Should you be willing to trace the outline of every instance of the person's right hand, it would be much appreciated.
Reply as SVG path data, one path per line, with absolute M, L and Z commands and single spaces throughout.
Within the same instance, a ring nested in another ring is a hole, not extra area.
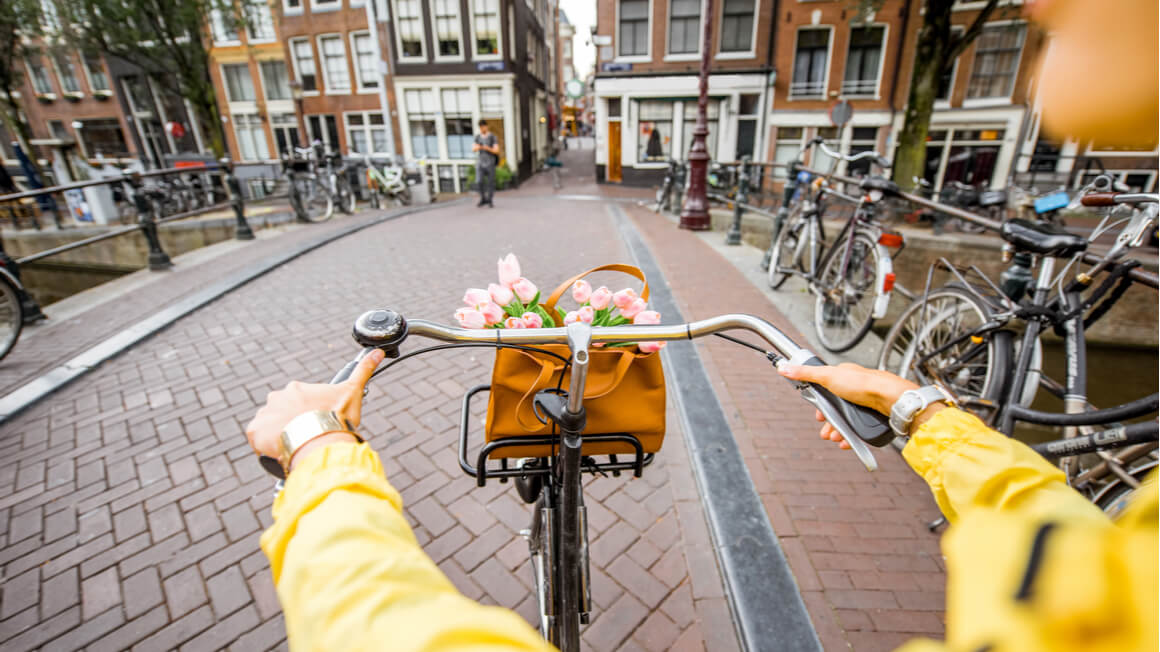
M 784 377 L 798 381 L 815 383 L 824 387 L 841 398 L 873 409 L 888 416 L 893 405 L 904 391 L 919 388 L 916 384 L 885 371 L 868 369 L 852 363 L 845 363 L 835 366 L 806 366 L 792 365 L 782 362 L 777 369 Z M 839 442 L 842 449 L 851 448 L 841 435 L 825 419 L 819 410 L 814 417 L 823 424 L 820 433 L 821 439 Z

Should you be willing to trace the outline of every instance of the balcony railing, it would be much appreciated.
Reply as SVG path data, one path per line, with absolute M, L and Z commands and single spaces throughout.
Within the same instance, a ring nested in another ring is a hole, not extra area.
M 790 84 L 790 96 L 796 98 L 819 97 L 824 97 L 825 91 L 825 82 L 822 80 L 809 80 L 805 81 L 795 81 Z
M 877 89 L 877 79 L 855 79 L 853 80 L 844 80 L 841 87 L 841 94 L 844 96 L 874 96 Z

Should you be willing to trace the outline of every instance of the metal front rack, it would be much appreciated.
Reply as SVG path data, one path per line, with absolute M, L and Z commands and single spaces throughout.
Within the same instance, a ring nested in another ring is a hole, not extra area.
M 509 463 L 510 458 L 498 458 L 499 466 L 488 467 L 487 463 L 492 453 L 505 449 L 535 446 L 559 446 L 560 435 L 523 436 L 500 438 L 485 444 L 476 455 L 476 465 L 472 465 L 468 458 L 468 437 L 471 414 L 470 407 L 472 399 L 481 392 L 490 390 L 490 384 L 480 384 L 465 392 L 462 405 L 458 457 L 460 467 L 466 474 L 475 478 L 478 486 L 484 486 L 488 477 L 496 478 L 505 483 L 508 478 L 547 475 L 553 471 L 551 466 L 528 468 L 510 468 Z M 626 443 L 635 450 L 631 461 L 621 461 L 616 454 L 606 455 L 608 462 L 598 462 L 591 456 L 585 454 L 581 471 L 591 473 L 608 473 L 619 475 L 621 471 L 632 470 L 634 477 L 640 477 L 644 467 L 650 465 L 656 457 L 653 453 L 644 453 L 642 444 L 636 436 L 626 433 L 613 434 L 583 434 L 583 443 Z

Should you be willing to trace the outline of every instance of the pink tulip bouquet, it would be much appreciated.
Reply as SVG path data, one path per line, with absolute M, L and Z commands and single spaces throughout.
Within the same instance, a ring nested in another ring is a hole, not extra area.
M 510 253 L 498 262 L 498 283 L 490 283 L 486 289 L 472 288 L 467 290 L 463 298 L 465 306 L 455 311 L 455 317 L 461 327 L 471 329 L 498 328 L 550 328 L 579 321 L 598 326 L 616 326 L 630 324 L 660 324 L 660 313 L 647 309 L 647 304 L 634 290 L 627 288 L 614 292 L 604 286 L 593 289 L 587 281 L 579 280 L 571 288 L 572 297 L 578 306 L 576 310 L 567 311 L 557 306 L 553 315 L 539 304 L 540 292 L 535 284 L 521 275 L 521 268 L 516 257 Z M 635 344 L 643 354 L 658 351 L 664 346 L 664 342 L 641 342 Z M 634 346 L 630 343 L 611 346 Z

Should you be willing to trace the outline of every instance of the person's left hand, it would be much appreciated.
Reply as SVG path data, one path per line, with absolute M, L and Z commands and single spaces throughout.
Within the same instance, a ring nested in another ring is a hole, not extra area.
M 384 359 L 384 353 L 376 348 L 362 360 L 346 381 L 336 384 L 317 384 L 292 381 L 284 389 L 268 393 L 266 405 L 261 408 L 246 428 L 245 432 L 251 446 L 257 453 L 277 459 L 279 455 L 281 434 L 287 424 L 297 416 L 315 410 L 326 410 L 335 412 L 343 418 L 354 428 L 360 423 L 364 388 L 378 365 Z

